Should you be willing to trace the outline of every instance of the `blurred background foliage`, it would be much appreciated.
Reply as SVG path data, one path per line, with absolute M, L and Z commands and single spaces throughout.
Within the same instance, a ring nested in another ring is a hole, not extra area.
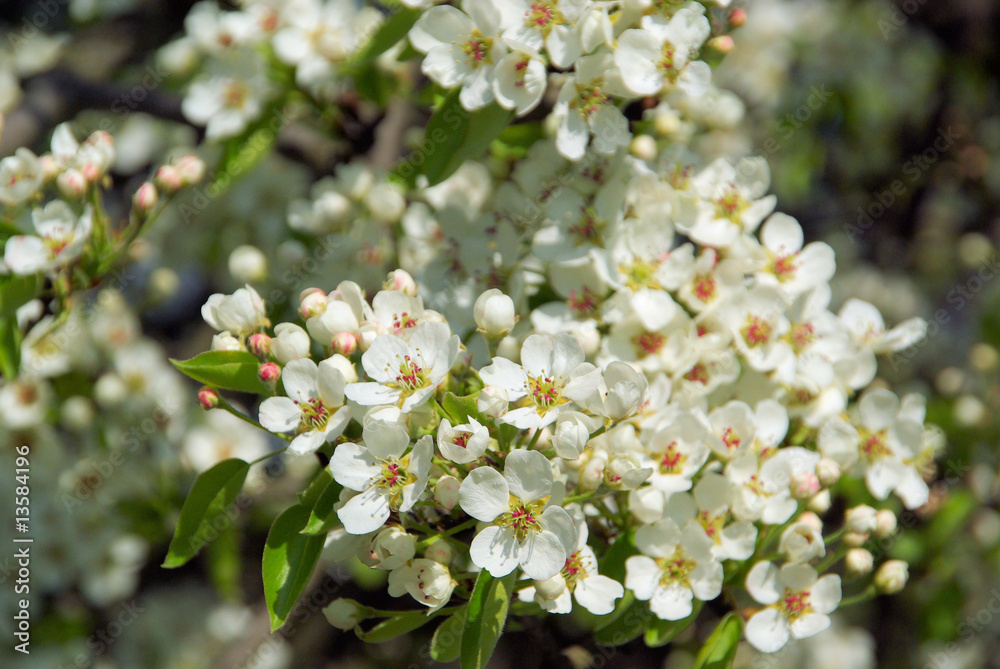
M 902 393 L 913 390 L 929 395 L 928 418 L 949 434 L 927 507 L 899 514 L 905 533 L 879 543 L 876 549 L 910 562 L 911 583 L 903 593 L 844 610 L 833 630 L 768 657 L 741 651 L 737 667 L 1000 668 L 1000 269 L 996 250 L 1000 235 L 1000 6 L 988 0 L 937 3 L 924 0 L 755 0 L 715 80 L 742 100 L 744 119 L 701 110 L 698 125 L 658 116 L 648 130 L 663 142 L 688 137 L 705 157 L 761 154 L 769 160 L 780 209 L 798 218 L 810 239 L 822 239 L 837 249 L 836 303 L 853 294 L 877 305 L 891 323 L 919 314 L 932 323 L 927 341 L 881 362 L 880 377 Z M 225 260 L 242 243 L 264 250 L 271 270 L 261 293 L 269 301 L 309 285 L 332 287 L 341 279 L 336 261 L 309 262 L 316 243 L 288 231 L 288 204 L 339 163 L 368 153 L 380 115 L 350 94 L 316 126 L 286 126 L 271 152 L 219 197 L 199 199 L 198 190 L 179 200 L 137 248 L 120 281 L 93 296 L 76 360 L 47 387 L 33 389 L 61 399 L 50 404 L 49 428 L 26 433 L 8 424 L 0 430 L 5 444 L 30 442 L 36 560 L 33 564 L 33 653 L 27 657 L 0 649 L 3 667 L 185 668 L 426 666 L 428 632 L 368 647 L 325 623 L 319 609 L 335 596 L 353 596 L 382 575 L 360 567 L 350 576 L 332 569 L 318 575 L 302 606 L 282 632 L 270 637 L 257 569 L 268 522 L 302 487 L 315 465 L 277 461 L 246 488 L 244 503 L 210 549 L 180 571 L 159 568 L 182 501 L 197 471 L 236 453 L 262 453 L 275 445 L 241 426 L 197 413 L 192 390 L 165 362 L 207 349 L 211 337 L 198 309 L 210 293 L 237 287 Z M 0 93 L 17 98 L 0 137 L 0 156 L 26 145 L 42 152 L 56 123 L 73 119 L 80 130 L 106 129 L 116 136 L 118 152 L 108 210 L 125 212 L 128 195 L 168 153 L 198 145 L 203 133 L 180 114 L 180 81 L 157 64 L 156 51 L 182 31 L 188 0 L 6 0 L 0 4 L 0 69 L 10 74 Z M 669 647 L 647 650 L 641 641 L 604 653 L 570 619 L 514 622 L 499 647 L 494 666 L 690 666 L 698 639 L 714 625 L 697 626 Z M 132 362 L 107 342 L 143 347 L 163 363 Z M 833 509 L 869 501 L 864 488 L 840 488 Z M 10 562 L 3 564 L 2 601 L 12 597 Z M 365 240 L 336 240 L 337 253 L 355 253 Z M 26 52 L 15 43 L 34 25 L 40 32 Z M 368 156 L 376 169 L 391 163 L 377 146 Z M 0 621 L 3 639 L 13 638 L 7 614 Z M 0 492 L 7 499 L 13 482 L 4 476 Z M 4 447 L 5 472 L 13 451 Z

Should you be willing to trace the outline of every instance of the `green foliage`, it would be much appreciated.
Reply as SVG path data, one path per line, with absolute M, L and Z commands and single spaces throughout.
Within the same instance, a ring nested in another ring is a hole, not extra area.
M 186 361 L 169 360 L 180 371 L 196 381 L 217 388 L 265 395 L 267 391 L 258 377 L 259 361 L 250 352 L 240 351 L 206 351 Z
M 494 578 L 484 569 L 479 575 L 467 606 L 467 614 L 462 634 L 460 656 L 462 669 L 483 669 L 489 660 L 502 633 L 506 619 L 515 581 L 514 572 L 499 579 Z
M 304 590 L 319 559 L 325 540 L 325 536 L 307 535 L 301 533 L 310 518 L 310 509 L 298 503 L 288 508 L 275 520 L 268 534 L 263 555 L 263 578 L 265 599 L 270 617 L 272 631 L 278 629 L 288 617 L 295 603 Z
M 719 623 L 716 628 L 704 644 L 699 652 L 693 669 L 729 669 L 733 664 L 743 629 L 743 620 L 737 613 L 729 612 Z

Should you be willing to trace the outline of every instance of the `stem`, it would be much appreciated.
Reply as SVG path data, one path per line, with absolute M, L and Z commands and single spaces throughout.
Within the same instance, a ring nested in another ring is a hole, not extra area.
M 875 585 L 871 584 L 866 589 L 859 593 L 850 597 L 843 598 L 837 608 L 842 608 L 873 599 L 878 593 Z
M 273 451 L 259 457 L 248 463 L 251 466 L 260 462 L 268 459 L 276 455 L 278 455 L 286 451 L 288 447 L 284 447 L 278 450 Z
M 593 491 L 584 493 L 567 497 L 561 502 L 564 506 L 568 504 L 581 502 L 589 499 L 595 495 L 597 491 Z
M 219 402 L 218 407 L 225 410 L 236 417 L 253 426 L 276 436 L 286 441 L 292 441 L 293 438 L 288 435 L 277 433 L 273 433 L 266 429 L 261 424 L 245 415 L 236 409 L 219 394 Z
M 421 541 L 417 545 L 418 548 L 425 548 L 437 540 L 446 538 L 470 528 L 474 526 L 479 521 L 475 519 L 471 519 L 440 533 L 435 534 Z

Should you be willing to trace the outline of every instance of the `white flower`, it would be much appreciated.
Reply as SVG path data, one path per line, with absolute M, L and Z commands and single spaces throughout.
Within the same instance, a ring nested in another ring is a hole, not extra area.
M 792 638 L 799 639 L 812 636 L 826 629 L 830 624 L 829 614 L 836 609 L 841 599 L 841 582 L 839 576 L 831 574 L 819 578 L 814 568 L 804 564 L 785 564 L 780 570 L 773 563 L 764 561 L 756 564 L 747 575 L 746 589 L 754 599 L 767 607 L 752 616 L 747 623 L 745 633 L 747 640 L 760 651 L 770 653 L 779 650 Z
M 643 526 L 636 531 L 635 544 L 643 554 L 630 557 L 626 560 L 626 572 L 625 587 L 633 591 L 637 599 L 650 602 L 650 610 L 662 620 L 679 620 L 691 614 L 693 609 L 692 602 L 695 597 L 703 601 L 712 600 L 720 594 L 723 580 L 723 566 L 713 555 L 711 542 L 697 523 L 689 522 L 682 531 L 672 519 L 666 519 L 653 525 Z
M 414 558 L 416 547 L 415 537 L 399 527 L 391 526 L 383 529 L 375 535 L 371 542 L 370 555 L 373 565 L 379 569 L 390 571 L 397 569 Z
M 265 308 L 265 303 L 258 293 L 250 286 L 246 284 L 245 288 L 237 289 L 232 295 L 216 294 L 211 295 L 202 307 L 201 312 L 203 318 L 214 330 L 235 333 L 242 337 L 248 336 L 268 324 Z
M 511 298 L 498 289 L 490 289 L 481 294 L 474 304 L 474 317 L 479 330 L 489 337 L 498 338 L 505 336 L 514 326 L 516 318 L 514 305 Z
M 285 365 L 292 361 L 309 356 L 310 344 L 310 338 L 304 329 L 293 323 L 284 322 L 277 324 L 274 328 L 275 335 L 270 342 L 270 351 L 281 365 Z
M 259 420 L 265 428 L 274 432 L 287 432 L 294 431 L 298 434 L 289 445 L 289 451 L 298 454 L 310 453 L 339 436 L 343 431 L 350 419 L 349 409 L 343 405 L 346 381 L 334 358 L 321 361 L 318 365 L 307 357 L 287 363 L 282 371 L 282 379 L 287 397 L 269 397 L 262 402 L 259 411 Z
M 504 56 L 496 65 L 493 82 L 493 92 L 498 104 L 506 109 L 514 109 L 517 116 L 522 116 L 533 110 L 541 101 L 547 85 L 547 73 L 545 65 L 535 52 L 518 49 Z
M 668 22 L 650 16 L 643 20 L 641 29 L 626 30 L 618 38 L 618 47 L 615 51 L 615 61 L 621 71 L 625 86 L 635 95 L 656 95 L 666 86 L 675 86 L 692 97 L 701 95 L 707 90 L 711 76 L 709 65 L 701 61 L 690 61 L 690 56 L 696 52 L 711 32 L 709 22 L 703 13 L 689 7 L 681 8 Z
M 717 248 L 726 248 L 738 239 L 741 233 L 752 234 L 767 215 L 772 212 L 776 204 L 776 197 L 772 195 L 764 196 L 770 183 L 769 166 L 763 157 L 743 158 L 734 166 L 722 158 L 716 160 L 691 179 L 692 190 L 697 196 L 697 202 L 686 210 L 687 214 L 675 222 L 678 228 L 696 242 Z
M 30 150 L 22 147 L 17 149 L 13 155 L 0 160 L 0 202 L 6 205 L 15 206 L 27 201 L 38 191 L 44 180 L 43 170 L 37 156 Z
M 335 66 L 349 57 L 356 47 L 358 39 L 364 37 L 365 32 L 358 23 L 358 18 L 365 19 L 367 15 L 358 15 L 357 4 L 348 0 L 329 0 L 325 2 L 315 0 L 307 2 L 298 2 L 294 10 L 286 12 L 286 23 L 272 38 L 275 54 L 283 61 L 296 67 L 296 82 L 305 87 L 323 83 L 335 76 Z
M 588 3 L 572 0 L 501 0 L 497 4 L 504 16 L 508 25 L 502 36 L 512 43 L 523 44 L 537 52 L 545 49 L 552 63 L 558 68 L 570 68 L 583 52 L 579 31 L 574 24 L 579 20 Z
M 677 416 L 664 427 L 654 433 L 646 450 L 653 461 L 653 472 L 650 477 L 650 485 L 666 494 L 689 490 L 692 485 L 692 479 L 709 457 L 710 451 L 707 445 L 709 433 L 704 424 L 693 415 L 685 412 Z
M 415 328 L 408 340 L 389 334 L 378 336 L 362 357 L 363 368 L 372 382 L 350 384 L 346 390 L 347 398 L 364 406 L 387 404 L 398 404 L 403 412 L 408 412 L 424 403 L 449 371 L 458 354 L 459 340 L 458 335 L 452 335 L 448 326 L 441 322 L 425 322 Z
M 552 113 L 559 122 L 555 144 L 560 154 L 568 160 L 576 161 L 583 158 L 592 134 L 595 139 L 592 149 L 601 154 L 613 153 L 617 149 L 628 144 L 631 138 L 627 120 L 610 96 L 616 89 L 605 81 L 605 76 L 615 68 L 609 53 L 591 56 L 585 56 L 576 61 L 575 72 L 562 87 Z
M 4 408 L 3 413 L 0 417 L 0 424 L 12 430 L 20 430 L 32 428 L 40 425 L 44 422 L 46 413 L 49 407 L 52 393 L 48 383 L 40 379 L 28 376 L 23 376 L 17 379 L 7 381 L 0 389 L 0 403 Z
M 461 464 L 466 464 L 477 461 L 483 454 L 489 444 L 489 430 L 470 415 L 468 424 L 463 424 L 452 427 L 447 418 L 442 419 L 438 427 L 437 438 L 438 448 L 443 456 L 454 462 Z
M 192 83 L 182 103 L 182 112 L 193 123 L 206 126 L 206 138 L 210 141 L 218 141 L 239 135 L 246 129 L 250 122 L 260 116 L 267 100 L 271 95 L 271 90 L 260 59 L 253 51 L 234 52 L 224 61 L 211 61 L 217 66 Z
M 526 575 L 534 580 L 546 580 L 559 573 L 576 542 L 576 529 L 566 511 L 560 507 L 546 505 L 552 492 L 553 479 L 550 462 L 538 451 L 516 450 L 506 456 L 503 475 L 488 466 L 474 469 L 462 483 L 459 494 L 460 505 L 465 512 L 479 520 L 494 523 L 479 532 L 470 546 L 470 556 L 474 563 L 496 577 L 505 576 L 520 565 Z
M 410 564 L 398 568 L 392 571 L 389 576 L 389 594 L 397 597 L 408 592 L 415 600 L 429 608 L 428 614 L 440 609 L 448 602 L 457 583 L 451 576 L 449 569 L 444 565 L 432 560 L 422 558 L 413 560 Z
M 78 219 L 67 204 L 60 200 L 52 200 L 44 208 L 32 210 L 32 222 L 37 235 L 19 235 L 7 239 L 4 251 L 4 262 L 13 273 L 23 275 L 45 272 L 51 273 L 69 264 L 79 258 L 92 231 L 92 210 L 89 204 Z
M 520 351 L 523 367 L 503 358 L 495 357 L 492 364 L 480 370 L 480 376 L 486 384 L 499 387 L 506 391 L 511 402 L 523 401 L 521 407 L 509 411 L 500 418 L 501 422 L 523 429 L 543 427 L 554 422 L 572 399 L 583 399 L 597 389 L 601 378 L 599 370 L 584 361 L 584 354 L 579 344 L 571 335 L 564 334 L 554 338 L 544 335 L 532 335 L 526 338 Z
M 238 281 L 244 283 L 255 281 L 260 281 L 267 277 L 267 259 L 261 250 L 251 245 L 241 245 L 232 250 L 228 259 L 228 268 L 231 275 Z
M 802 562 L 807 562 L 815 558 L 823 557 L 826 552 L 824 540 L 819 529 L 810 523 L 804 522 L 796 522 L 791 525 L 782 533 L 778 548 L 779 552 L 785 554 L 789 563 Z
M 594 392 L 580 403 L 591 412 L 617 422 L 634 415 L 642 404 L 648 384 L 646 377 L 629 364 L 613 360 L 604 370 L 602 382 Z
M 446 88 L 461 85 L 460 102 L 467 111 L 477 110 L 494 100 L 493 86 L 494 68 L 506 52 L 505 44 L 499 37 L 502 16 L 495 5 L 487 0 L 465 0 L 462 5 L 465 12 L 450 6 L 437 6 L 424 13 L 410 31 L 409 38 L 414 47 L 425 54 L 421 70 L 436 83 Z
M 518 596 L 523 601 L 534 601 L 548 612 L 564 614 L 572 611 L 572 598 L 594 615 L 605 615 L 613 611 L 616 600 L 624 596 L 624 586 L 613 579 L 599 574 L 597 560 L 593 550 L 586 542 L 587 535 L 586 524 L 580 523 L 581 531 L 576 548 L 569 556 L 560 572 L 546 581 L 535 581 L 533 585 L 519 591 Z
M 404 455 L 410 443 L 405 430 L 382 430 L 376 434 L 366 430 L 364 443 L 343 443 L 337 447 L 330 461 L 330 469 L 334 479 L 344 487 L 362 493 L 351 498 L 337 511 L 346 531 L 352 534 L 364 534 L 375 531 L 385 523 L 391 511 L 407 512 L 412 508 L 426 488 L 434 448 L 432 438 L 428 435 L 421 438 L 409 453 Z
M 791 297 L 798 296 L 828 282 L 835 272 L 835 260 L 833 248 L 822 242 L 814 242 L 803 247 L 803 234 L 800 224 L 793 218 L 785 214 L 775 212 L 764 222 L 761 228 L 760 238 L 767 255 L 767 264 L 764 270 L 756 275 L 759 280 L 772 284 L 776 283 Z

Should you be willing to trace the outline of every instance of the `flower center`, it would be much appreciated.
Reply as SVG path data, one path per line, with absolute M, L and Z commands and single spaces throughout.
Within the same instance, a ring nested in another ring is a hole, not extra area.
M 682 547 L 677 545 L 672 555 L 668 558 L 661 558 L 656 560 L 661 570 L 661 577 L 660 582 L 662 586 L 679 585 L 690 587 L 690 575 L 697 565 L 695 561 L 687 557 Z
M 581 315 L 588 315 L 594 312 L 598 306 L 598 302 L 596 297 L 589 287 L 585 286 L 581 291 L 571 290 L 567 302 L 568 306 L 574 311 Z
M 703 363 L 697 363 L 682 377 L 687 381 L 699 383 L 703 385 L 707 385 L 710 379 L 710 377 L 707 366 Z
M 810 591 L 806 590 L 796 592 L 786 588 L 783 599 L 779 601 L 778 605 L 780 609 L 788 618 L 793 620 L 810 611 L 811 609 L 809 600 L 810 596 Z
M 394 334 L 397 334 L 401 331 L 416 326 L 417 322 L 416 318 L 409 315 L 408 312 L 402 312 L 400 315 L 394 314 L 392 316 L 393 321 L 392 325 L 394 330 Z
M 314 430 L 322 430 L 326 425 L 330 416 L 329 412 L 320 398 L 311 398 L 302 402 L 296 401 L 301 413 L 300 418 L 299 432 L 308 432 Z
M 772 333 L 772 326 L 765 320 L 758 316 L 749 315 L 741 333 L 747 345 L 752 348 L 762 346 L 768 342 Z
M 523 542 L 533 533 L 540 533 L 542 529 L 539 523 L 538 518 L 546 500 L 540 500 L 526 504 L 513 495 L 509 495 L 509 512 L 502 514 L 495 523 L 503 527 L 510 527 L 513 531 L 518 542 Z
M 721 514 L 713 517 L 708 511 L 701 511 L 698 515 L 697 519 L 705 531 L 706 535 L 717 545 L 721 543 L 722 530 L 725 522 L 725 514 Z
M 563 568 L 562 573 L 568 589 L 572 590 L 577 581 L 587 576 L 587 571 L 583 564 L 583 559 L 579 552 L 573 552 L 567 559 Z
M 665 336 L 657 332 L 645 332 L 632 338 L 632 343 L 640 355 L 645 356 L 655 354 L 661 350 L 665 342 Z
M 676 440 L 670 443 L 660 459 L 659 469 L 662 474 L 676 474 L 681 473 L 683 465 L 687 457 L 678 450 L 678 444 Z
M 816 341 L 815 326 L 810 323 L 804 323 L 796 326 L 788 333 L 788 340 L 796 354 L 800 354 L 811 344 Z
M 561 398 L 561 393 L 562 385 L 561 379 L 556 379 L 546 376 L 543 369 L 542 374 L 536 377 L 528 377 L 528 386 L 529 396 L 540 412 L 562 403 Z
M 551 30 L 552 26 L 565 23 L 565 19 L 550 0 L 544 0 L 531 3 L 529 10 L 525 14 L 525 25 L 530 28 L 534 28 L 540 30 L 546 37 Z
M 625 278 L 625 283 L 628 288 L 633 291 L 637 291 L 642 288 L 662 289 L 656 278 L 656 274 L 660 263 L 653 261 L 645 261 L 637 259 L 630 264 L 620 264 L 618 268 Z
M 722 439 L 729 451 L 731 452 L 739 447 L 742 441 L 738 433 L 732 427 L 727 427 L 722 434 Z
M 454 439 L 453 443 L 458 446 L 464 449 L 467 448 L 471 433 L 467 432 L 460 432 Z
M 869 461 L 873 461 L 892 455 L 891 450 L 888 446 L 887 441 L 887 430 L 885 429 L 873 433 L 861 428 L 859 431 L 861 436 L 860 443 L 860 450 L 863 457 Z
M 716 295 L 716 282 L 712 276 L 702 276 L 697 278 L 693 286 L 692 292 L 695 297 L 701 301 L 707 303 L 714 299 Z
M 405 393 L 413 392 L 418 389 L 426 387 L 429 382 L 427 372 L 423 369 L 408 355 L 400 362 L 394 383 L 389 384 Z
M 741 195 L 735 185 L 730 184 L 719 197 L 715 199 L 716 213 L 717 217 L 727 219 L 738 225 L 740 224 L 739 216 L 746 207 L 747 203 Z
M 478 30 L 474 30 L 472 35 L 461 47 L 471 65 L 475 67 L 484 64 L 492 63 L 489 53 L 492 46 L 492 39 L 483 36 Z
M 573 225 L 568 228 L 569 232 L 577 237 L 575 245 L 579 245 L 585 242 L 599 242 L 601 237 L 600 232 L 605 225 L 604 221 L 599 219 L 594 209 L 588 206 L 582 209 L 580 218 Z
M 772 271 L 780 282 L 785 282 L 794 279 L 798 268 L 797 264 L 798 254 L 794 253 L 783 256 L 778 256 L 773 260 Z
M 603 106 L 608 103 L 608 98 L 595 83 L 578 88 L 578 98 L 572 101 L 571 106 L 576 106 L 581 114 L 588 118 L 594 114 Z
M 401 462 L 395 458 L 382 459 L 379 472 L 374 478 L 372 485 L 388 492 L 390 496 L 390 507 L 397 510 L 400 504 L 404 487 L 416 481 L 416 477 L 407 471 L 405 462 Z M 409 456 L 406 456 L 403 461 L 407 461 Z

